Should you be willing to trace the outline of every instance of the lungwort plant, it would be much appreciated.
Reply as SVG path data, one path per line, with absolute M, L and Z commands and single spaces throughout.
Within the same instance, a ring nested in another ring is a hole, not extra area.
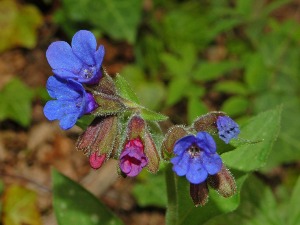
M 112 77 L 103 69 L 102 64 L 105 53 L 103 46 L 97 47 L 96 39 L 90 31 L 80 30 L 73 37 L 71 45 L 63 41 L 58 41 L 51 44 L 46 53 L 47 58 L 54 75 L 49 77 L 47 84 L 48 93 L 53 100 L 48 101 L 44 108 L 44 114 L 50 120 L 59 120 L 60 127 L 64 130 L 71 129 L 76 123 L 83 128 L 83 133 L 79 136 L 76 147 L 88 156 L 90 164 L 93 169 L 100 169 L 105 162 L 110 159 L 118 160 L 119 164 L 118 173 L 124 177 L 135 177 L 146 169 L 151 173 L 156 174 L 161 167 L 165 174 L 166 188 L 159 191 L 167 196 L 167 205 L 166 224 L 171 225 L 187 224 L 192 225 L 201 224 L 218 215 L 235 210 L 239 205 L 241 188 L 249 173 L 260 168 L 265 164 L 279 129 L 280 115 L 280 107 L 260 114 L 250 120 L 241 127 L 224 112 L 216 111 L 201 115 L 189 125 L 182 125 L 178 124 L 171 126 L 165 134 L 159 129 L 159 122 L 169 118 L 165 115 L 152 111 L 143 106 L 138 97 L 123 77 L 119 75 Z M 122 224 L 121 220 L 116 217 L 98 200 L 76 183 L 54 171 L 53 175 L 54 205 L 58 224 Z

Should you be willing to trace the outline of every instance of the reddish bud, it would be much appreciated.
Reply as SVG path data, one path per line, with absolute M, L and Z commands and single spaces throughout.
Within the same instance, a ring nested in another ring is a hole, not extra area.
M 105 117 L 100 117 L 96 118 L 84 132 L 80 135 L 76 144 L 77 149 L 84 151 L 85 154 L 90 154 L 96 152 L 100 155 L 104 154 L 108 156 L 111 152 L 114 146 L 118 131 L 118 118 L 115 116 L 107 116 Z
M 140 116 L 136 115 L 134 115 L 130 120 L 127 127 L 127 136 L 128 140 L 132 140 L 140 137 L 140 138 L 144 136 L 146 129 L 146 123 Z
M 97 155 L 99 154 L 97 152 L 93 152 L 89 157 L 89 161 L 90 165 L 93 169 L 99 169 L 102 165 L 106 158 L 105 154 L 101 155 Z
M 208 196 L 209 192 L 208 187 L 206 181 L 203 182 L 199 184 L 194 184 L 190 183 L 190 195 L 193 201 L 195 206 L 198 207 L 200 204 L 200 206 L 204 206 L 207 202 L 208 200 Z
M 155 173 L 158 171 L 159 167 L 160 158 L 155 144 L 153 139 L 149 131 L 146 131 L 144 138 L 145 150 L 144 150 L 149 162 L 147 167 L 148 169 L 151 173 Z
M 170 128 L 165 136 L 165 137 L 162 143 L 162 147 L 161 151 L 162 157 L 166 160 L 168 160 L 173 157 L 173 151 L 176 141 L 183 137 L 187 135 L 188 133 L 183 126 L 174 126 Z
M 211 112 L 204 115 L 200 117 L 199 117 L 194 121 L 193 125 L 194 129 L 198 132 L 203 131 L 211 132 L 215 132 L 219 131 L 217 129 L 216 122 L 219 116 L 223 116 L 227 115 L 223 112 L 222 112 L 214 111 L 216 112 Z
M 223 165 L 221 169 L 217 174 L 209 176 L 207 180 L 209 185 L 216 190 L 217 190 L 220 195 L 227 198 L 228 197 L 230 197 L 236 193 L 236 189 L 237 189 L 234 177 L 232 175 L 223 163 Z

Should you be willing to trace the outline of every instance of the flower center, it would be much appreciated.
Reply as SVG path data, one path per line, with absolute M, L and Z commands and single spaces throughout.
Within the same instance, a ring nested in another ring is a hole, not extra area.
M 92 67 L 85 68 L 82 72 L 82 77 L 86 79 L 89 79 L 93 77 L 94 75 L 94 73 L 96 69 L 94 66 L 90 66 Z
M 193 144 L 189 147 L 188 151 L 191 156 L 192 157 L 196 157 L 200 155 L 200 152 L 201 150 L 197 145 Z

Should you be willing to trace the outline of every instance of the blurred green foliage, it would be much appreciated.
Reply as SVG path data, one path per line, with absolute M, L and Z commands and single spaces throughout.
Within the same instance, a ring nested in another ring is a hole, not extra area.
M 70 37 L 82 27 L 83 22 L 86 30 L 88 25 L 93 29 L 98 31 L 101 33 L 106 34 L 116 39 L 124 39 L 131 43 L 135 42 L 138 24 L 140 24 L 142 8 L 142 0 L 117 1 L 105 0 L 79 0 L 75 2 L 72 0 L 62 0 L 62 7 L 55 13 L 55 21 L 63 27 L 63 28 Z
M 21 186 L 16 185 L 12 185 L 5 189 L 3 196 L 3 225 L 20 225 L 24 224 L 37 225 L 42 225 L 41 216 L 37 206 L 37 194 L 33 191 L 27 189 Z
M 23 5 L 19 4 L 14 0 L 0 0 L 0 22 L 1 26 L 0 39 L 0 53 L 7 49 L 12 48 L 17 46 L 20 47 L 32 48 L 35 47 L 37 40 L 37 33 L 36 29 L 41 26 L 43 21 L 42 16 L 38 9 L 32 5 Z
M 34 91 L 25 85 L 20 79 L 14 78 L 6 84 L 0 92 L 0 122 L 5 120 L 10 119 L 16 122 L 25 127 L 29 126 L 31 120 L 32 106 L 32 102 L 34 95 Z
M 280 20 L 274 15 L 275 10 L 284 13 L 283 7 L 292 0 L 240 0 L 232 1 L 226 0 L 214 1 L 200 0 L 178 1 L 174 0 L 166 1 L 155 0 L 151 1 L 145 1 L 143 5 L 134 0 L 118 5 L 120 1 L 112 0 L 109 7 L 105 1 L 99 1 L 98 5 L 94 5 L 88 0 L 82 0 L 77 5 L 67 0 L 63 0 L 63 6 L 57 13 L 56 17 L 58 22 L 67 33 L 71 36 L 78 28 L 82 28 L 86 25 L 97 33 L 105 34 L 115 40 L 126 40 L 132 44 L 135 52 L 135 62 L 125 67 L 121 73 L 133 87 L 137 95 L 149 109 L 180 113 L 179 117 L 173 116 L 174 122 L 181 123 L 191 122 L 198 116 L 210 110 L 224 110 L 243 124 L 250 116 L 282 105 L 282 117 L 281 128 L 278 138 L 273 145 L 267 165 L 259 170 L 266 171 L 283 163 L 293 162 L 300 159 L 300 142 L 298 129 L 300 122 L 297 118 L 300 113 L 300 101 L 299 97 L 300 83 L 300 23 L 289 17 Z M 255 125 L 258 130 L 268 127 L 274 130 L 279 130 L 277 117 L 274 123 L 266 118 Z M 117 20 L 115 15 L 119 15 L 127 32 L 116 28 Z M 251 144 L 244 151 L 251 154 Z M 112 8 L 116 8 L 113 14 L 107 14 Z M 253 133 L 257 130 L 252 127 Z

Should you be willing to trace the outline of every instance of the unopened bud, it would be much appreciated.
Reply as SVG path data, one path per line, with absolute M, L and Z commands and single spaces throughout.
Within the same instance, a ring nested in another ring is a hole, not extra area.
M 203 182 L 199 184 L 194 184 L 190 183 L 190 195 L 193 201 L 195 206 L 198 207 L 200 204 L 200 206 L 204 206 L 207 202 L 208 200 L 208 196 L 209 192 L 208 187 L 206 181 Z
M 216 111 L 214 112 L 210 112 L 204 115 L 199 117 L 194 121 L 193 125 L 194 129 L 198 132 L 204 131 L 211 132 L 215 132 L 219 131 L 217 129 L 216 122 L 219 116 L 222 116 L 227 115 L 223 112 Z
M 146 122 L 140 116 L 136 115 L 134 115 L 129 121 L 127 128 L 127 138 L 130 140 L 135 139 L 140 137 L 141 138 L 145 135 L 146 129 Z
M 104 154 L 108 156 L 111 152 L 114 146 L 115 140 L 117 136 L 118 130 L 118 118 L 115 116 L 107 116 L 105 117 L 97 117 L 79 137 L 76 145 L 77 149 L 82 150 L 86 154 L 90 154 L 95 152 L 99 155 Z
M 163 139 L 161 150 L 162 158 L 166 160 L 168 160 L 173 157 L 173 151 L 176 141 L 183 137 L 187 135 L 188 133 L 183 126 L 174 126 L 170 128 L 165 136 L 164 141 Z
M 117 93 L 117 92 L 113 79 L 108 75 L 106 71 L 102 68 L 102 74 L 103 74 L 100 80 L 98 85 L 93 87 L 93 89 L 95 92 L 102 93 L 109 95 L 116 95 Z
M 94 93 L 94 98 L 98 106 L 92 113 L 94 115 L 99 116 L 114 115 L 123 112 L 126 108 L 126 107 L 122 102 L 122 101 L 118 96 L 110 95 L 102 93 Z
M 99 156 L 97 152 L 93 152 L 89 157 L 89 161 L 90 165 L 93 169 L 99 169 L 102 165 L 104 162 L 106 158 L 106 155 L 104 154 L 100 155 Z
M 149 131 L 146 131 L 144 137 L 144 142 L 145 148 L 144 150 L 146 155 L 148 159 L 148 163 L 147 167 L 148 169 L 151 173 L 155 173 L 158 171 L 159 167 L 160 158 L 155 144 L 153 139 Z
M 223 163 L 223 165 L 221 169 L 217 174 L 209 176 L 207 180 L 209 185 L 214 189 L 217 190 L 220 195 L 227 198 L 228 197 L 230 197 L 235 194 L 237 189 L 234 177 L 232 175 Z

